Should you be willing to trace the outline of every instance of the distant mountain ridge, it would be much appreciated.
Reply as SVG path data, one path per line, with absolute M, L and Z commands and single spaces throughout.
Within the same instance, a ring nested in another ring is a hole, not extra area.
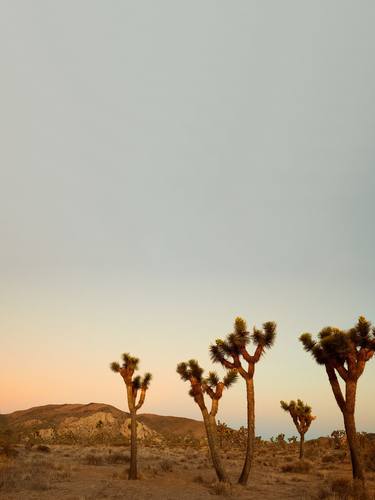
M 129 439 L 129 414 L 111 405 L 100 403 L 90 403 L 88 404 L 51 404 L 17 411 L 7 414 L 0 414 L 0 429 L 11 429 L 21 440 L 35 439 L 47 442 L 114 442 Z M 183 417 L 165 416 L 150 414 L 139 414 L 138 419 L 138 439 L 159 439 L 189 435 L 194 438 L 202 438 L 205 434 L 203 422 Z

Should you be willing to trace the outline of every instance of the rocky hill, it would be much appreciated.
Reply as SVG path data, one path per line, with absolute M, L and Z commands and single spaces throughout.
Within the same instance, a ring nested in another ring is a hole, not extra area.
M 95 442 L 116 443 L 125 442 L 130 438 L 129 419 L 129 414 L 110 405 L 99 403 L 91 403 L 86 405 L 77 404 L 47 405 L 18 411 L 4 415 L 0 415 L 0 431 L 10 430 L 17 440 L 24 441 L 30 440 L 46 442 L 77 443 Z M 138 419 L 138 425 L 137 430 L 139 439 L 157 441 L 168 439 L 172 436 L 179 437 L 189 436 L 199 439 L 204 436 L 204 428 L 202 422 L 186 418 L 148 414 L 139 414 Z

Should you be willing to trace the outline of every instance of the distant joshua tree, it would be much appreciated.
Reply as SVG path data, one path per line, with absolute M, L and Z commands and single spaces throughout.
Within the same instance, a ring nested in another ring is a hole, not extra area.
M 340 449 L 344 443 L 345 445 L 346 443 L 346 434 L 345 430 L 334 430 L 333 432 L 332 430 L 331 436 L 333 439 L 335 448 L 338 449 Z
M 302 459 L 304 455 L 304 437 L 310 426 L 312 421 L 316 419 L 316 417 L 312 415 L 311 411 L 312 411 L 311 407 L 305 404 L 299 398 L 296 402 L 292 400 L 289 404 L 284 401 L 280 401 L 281 408 L 290 414 L 300 436 L 299 458 Z
M 245 379 L 247 395 L 247 437 L 246 456 L 244 464 L 239 480 L 239 484 L 246 485 L 248 480 L 254 454 L 255 432 L 255 412 L 254 389 L 253 376 L 254 378 L 255 365 L 259 360 L 266 349 L 271 347 L 274 343 L 276 332 L 276 324 L 273 322 L 267 322 L 263 324 L 263 330 L 259 330 L 254 327 L 252 335 L 247 330 L 247 325 L 244 319 L 237 317 L 234 324 L 234 332 L 229 334 L 225 340 L 217 339 L 215 343 L 210 348 L 211 359 L 215 362 L 221 363 L 225 368 L 236 371 Z M 254 354 L 251 356 L 246 347 L 249 343 L 251 339 L 256 347 Z M 247 368 L 242 367 L 241 358 L 247 363 Z
M 146 373 L 142 379 L 139 375 L 133 377 L 134 373 L 138 368 L 139 359 L 134 357 L 127 353 L 122 354 L 123 365 L 113 361 L 110 366 L 111 370 L 121 375 L 126 386 L 128 406 L 130 414 L 131 424 L 131 453 L 129 473 L 129 479 L 134 480 L 138 478 L 137 467 L 137 428 L 136 413 L 142 406 L 145 400 L 146 393 L 149 387 L 152 376 L 150 373 Z M 140 395 L 137 402 L 137 397 L 140 390 Z
M 229 482 L 218 451 L 216 420 L 219 402 L 222 396 L 224 388 L 229 388 L 236 380 L 237 374 L 230 370 L 221 382 L 215 372 L 210 372 L 207 378 L 203 378 L 203 370 L 196 360 L 192 359 L 187 362 L 182 362 L 177 365 L 177 372 L 183 381 L 189 381 L 191 386 L 189 393 L 200 408 L 205 426 L 212 462 L 219 481 L 224 482 Z M 209 412 L 205 403 L 204 396 L 205 392 L 211 398 L 211 408 Z
M 375 349 L 375 330 L 370 323 L 362 315 L 355 326 L 348 331 L 344 331 L 334 327 L 323 328 L 318 335 L 318 340 L 313 340 L 309 332 L 299 336 L 305 350 L 311 353 L 318 364 L 324 365 L 329 379 L 334 396 L 343 416 L 347 439 L 351 458 L 353 478 L 364 482 L 364 476 L 355 424 L 355 407 L 357 383 L 364 370 L 366 362 L 373 357 Z M 336 374 L 341 377 L 345 385 L 345 397 L 343 394 Z

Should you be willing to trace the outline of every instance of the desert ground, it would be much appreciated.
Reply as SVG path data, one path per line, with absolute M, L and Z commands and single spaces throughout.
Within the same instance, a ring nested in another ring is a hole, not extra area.
M 302 462 L 298 460 L 297 444 L 284 444 L 265 442 L 257 443 L 255 461 L 247 488 L 237 485 L 236 480 L 241 469 L 243 450 L 222 450 L 223 459 L 234 485 L 226 486 L 218 483 L 211 467 L 207 447 L 201 446 L 196 448 L 164 445 L 139 447 L 139 480 L 130 482 L 127 478 L 129 448 L 125 446 L 36 445 L 32 447 L 17 445 L 12 447 L 12 451 L 0 456 L 0 498 L 7 500 L 33 499 L 37 500 L 48 499 L 84 500 L 104 498 L 142 500 L 146 499 L 187 500 L 220 497 L 255 499 L 352 499 L 350 482 L 351 470 L 346 448 L 334 449 L 325 439 L 306 442 L 306 457 Z M 370 454 L 367 458 L 367 485 L 371 499 L 375 497 L 375 465 Z

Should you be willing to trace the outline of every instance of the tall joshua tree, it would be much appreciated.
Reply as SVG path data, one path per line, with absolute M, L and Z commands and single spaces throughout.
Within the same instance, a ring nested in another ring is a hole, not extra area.
M 189 393 L 200 408 L 202 414 L 212 461 L 216 473 L 220 482 L 229 482 L 228 477 L 222 463 L 218 450 L 217 441 L 216 418 L 219 402 L 222 396 L 224 388 L 229 388 L 236 380 L 237 374 L 232 371 L 228 372 L 221 382 L 215 372 L 210 372 L 208 378 L 203 378 L 203 370 L 196 360 L 192 359 L 187 362 L 182 362 L 177 365 L 177 372 L 183 381 L 189 381 L 191 386 Z M 205 403 L 204 393 L 208 394 L 211 400 L 211 408 L 209 412 Z
M 122 354 L 123 365 L 113 361 L 110 366 L 111 370 L 121 375 L 126 386 L 128 406 L 130 414 L 131 424 L 131 453 L 129 473 L 129 479 L 134 480 L 138 478 L 137 469 L 137 428 L 136 413 L 142 406 L 145 400 L 146 393 L 149 387 L 152 376 L 150 373 L 146 373 L 142 379 L 139 375 L 134 376 L 134 373 L 138 368 L 139 359 L 127 353 Z M 138 393 L 139 394 L 138 401 L 137 399 Z
M 304 453 L 304 437 L 310 426 L 312 421 L 316 419 L 316 417 L 312 415 L 311 411 L 312 411 L 311 407 L 306 404 L 304 404 L 302 400 L 298 399 L 297 402 L 293 401 L 293 400 L 288 403 L 280 400 L 281 408 L 290 414 L 300 436 L 299 457 L 302 460 Z
M 366 362 L 373 357 L 375 349 L 375 328 L 362 315 L 354 327 L 346 331 L 333 327 L 326 327 L 319 332 L 317 341 L 308 333 L 301 334 L 300 338 L 305 350 L 311 353 L 317 363 L 325 367 L 332 390 L 337 403 L 342 413 L 351 457 L 353 479 L 364 481 L 364 476 L 356 430 L 355 419 L 355 407 L 357 386 L 358 380 L 364 370 Z M 343 380 L 345 387 L 345 396 L 343 393 L 339 383 L 337 375 Z
M 254 389 L 254 383 L 253 379 L 255 370 L 255 366 L 267 348 L 270 348 L 274 343 L 276 332 L 276 324 L 273 322 L 265 322 L 262 331 L 254 327 L 252 334 L 247 329 L 247 325 L 244 319 L 237 317 L 234 324 L 234 331 L 228 335 L 225 340 L 217 339 L 215 343 L 210 348 L 211 359 L 215 362 L 221 363 L 225 368 L 237 371 L 244 379 L 246 384 L 247 400 L 247 437 L 246 456 L 242 471 L 239 480 L 239 484 L 246 485 L 248 480 L 254 454 L 255 432 L 255 412 Z M 249 353 L 246 346 L 250 343 L 251 340 L 256 347 L 254 354 Z M 242 361 L 247 365 L 243 366 Z

